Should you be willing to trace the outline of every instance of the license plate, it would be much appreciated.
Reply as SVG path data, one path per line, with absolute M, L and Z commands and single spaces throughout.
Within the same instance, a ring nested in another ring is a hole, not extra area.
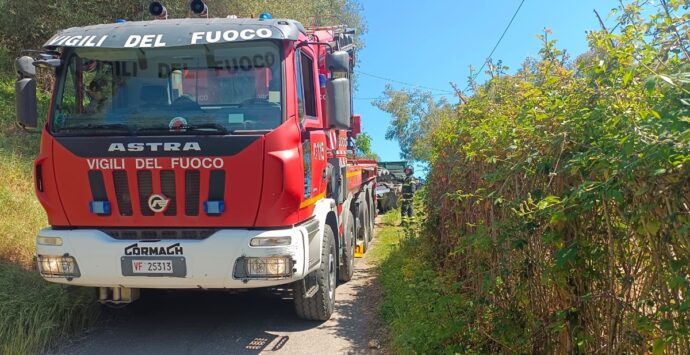
M 152 256 L 148 257 L 134 256 L 123 256 L 121 259 L 122 276 L 160 277 L 187 277 L 187 272 L 186 261 L 184 257 L 176 256 Z
M 172 260 L 135 260 L 137 259 L 131 261 L 132 265 L 132 269 L 133 273 L 138 274 L 172 274 L 174 273 Z

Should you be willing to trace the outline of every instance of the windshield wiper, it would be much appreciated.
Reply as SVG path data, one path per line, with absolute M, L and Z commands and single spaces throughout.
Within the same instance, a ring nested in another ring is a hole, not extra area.
M 136 131 L 137 135 L 138 134 L 147 132 L 150 133 L 184 134 L 182 133 L 190 132 L 210 134 L 221 134 L 226 135 L 230 133 L 224 125 L 213 123 L 206 123 L 208 124 L 188 125 L 182 125 L 171 129 L 164 127 L 151 127 L 141 128 Z
M 271 132 L 273 130 L 269 129 L 236 129 L 231 132 L 232 134 L 243 135 L 249 135 L 266 134 Z
M 133 131 L 132 128 L 124 124 L 87 124 L 85 125 L 81 125 L 71 126 L 60 128 L 58 132 L 83 131 L 99 131 L 100 133 L 104 133 L 115 134 L 125 132 L 132 135 Z
M 213 131 L 224 134 L 228 134 L 229 133 L 228 129 L 224 126 L 220 124 L 214 123 L 207 123 L 209 124 L 188 125 L 184 125 L 175 129 L 181 129 L 186 131 L 205 132 L 213 132 Z

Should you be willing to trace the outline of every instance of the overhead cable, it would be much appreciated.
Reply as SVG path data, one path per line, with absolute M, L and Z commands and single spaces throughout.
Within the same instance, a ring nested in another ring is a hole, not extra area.
M 522 0 L 512 16 L 512 17 L 495 45 L 491 51 L 489 55 L 483 63 L 479 70 L 476 72 L 472 78 L 473 81 L 479 76 L 489 60 L 490 60 L 498 47 L 517 16 L 525 1 L 526 0 Z M 468 85 L 465 89 L 466 92 L 470 85 Z
M 406 82 L 394 79 L 384 77 L 360 71 L 357 71 L 357 74 L 361 74 L 367 76 L 378 79 L 407 86 L 414 87 L 435 91 L 442 92 L 450 94 L 454 94 L 453 91 L 434 88 L 429 87 L 417 84 Z

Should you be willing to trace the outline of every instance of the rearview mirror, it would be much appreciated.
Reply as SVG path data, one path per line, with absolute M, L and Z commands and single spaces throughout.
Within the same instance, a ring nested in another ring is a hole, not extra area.
M 348 78 L 338 78 L 327 81 L 327 107 L 329 124 L 339 129 L 349 129 L 351 122 L 351 108 L 350 85 Z
M 328 70 L 335 72 L 339 72 L 348 73 L 350 70 L 350 57 L 347 51 L 336 51 L 335 52 L 329 53 L 326 58 L 326 63 Z
M 36 78 L 21 78 L 15 82 L 16 102 L 16 113 L 17 121 L 24 127 L 36 127 L 38 115 L 37 109 L 36 90 Z

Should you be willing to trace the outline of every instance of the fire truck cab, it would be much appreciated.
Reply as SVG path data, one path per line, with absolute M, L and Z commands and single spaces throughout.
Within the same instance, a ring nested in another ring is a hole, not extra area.
M 42 277 L 51 282 L 98 288 L 101 303 L 122 304 L 137 300 L 140 289 L 240 289 L 264 287 L 286 287 L 293 291 L 296 312 L 305 319 L 326 320 L 333 311 L 337 281 L 347 281 L 353 276 L 355 247 L 364 248 L 371 238 L 375 211 L 376 162 L 354 160 L 350 141 L 359 132 L 359 117 L 352 114 L 351 77 L 354 60 L 353 32 L 342 26 L 306 29 L 297 21 L 263 17 L 259 19 L 211 18 L 164 19 L 152 3 L 152 13 L 159 18 L 151 21 L 130 21 L 64 29 L 48 40 L 41 51 L 28 51 L 17 60 L 17 113 L 19 122 L 27 127 L 36 126 L 36 67 L 53 68 L 56 79 L 35 165 L 36 196 L 48 214 L 50 227 L 39 231 L 36 241 L 37 264 Z

